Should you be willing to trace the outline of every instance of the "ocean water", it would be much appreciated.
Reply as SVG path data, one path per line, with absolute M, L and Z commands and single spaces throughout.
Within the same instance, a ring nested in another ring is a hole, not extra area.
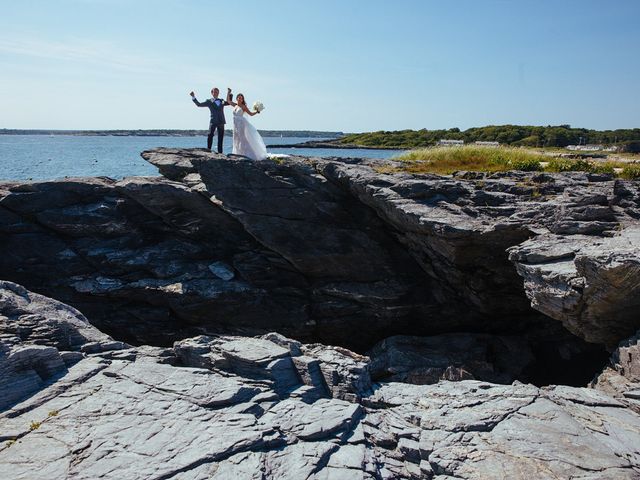
M 84 176 L 106 176 L 117 179 L 129 176 L 151 176 L 158 175 L 157 169 L 139 156 L 142 151 L 158 147 L 189 148 L 206 146 L 206 137 L 156 137 L 118 136 L 16 135 L 0 135 L 0 180 L 40 180 Z M 271 147 L 269 153 L 326 157 L 352 157 L 385 158 L 394 156 L 402 151 L 396 150 L 359 150 L 284 148 Z M 265 143 L 269 145 L 300 143 L 312 139 L 296 137 L 264 137 Z M 232 149 L 232 135 L 226 135 L 224 142 L 224 153 L 230 153 Z

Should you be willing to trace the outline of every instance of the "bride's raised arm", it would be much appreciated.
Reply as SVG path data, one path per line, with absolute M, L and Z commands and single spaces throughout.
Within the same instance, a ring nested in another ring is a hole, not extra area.
M 232 101 L 232 96 L 231 89 L 228 88 L 226 102 L 227 103 L 232 106 L 237 106 L 237 104 L 236 103 Z

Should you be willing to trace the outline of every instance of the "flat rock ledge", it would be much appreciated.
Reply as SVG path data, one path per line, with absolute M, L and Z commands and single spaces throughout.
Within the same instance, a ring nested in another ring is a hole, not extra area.
M 640 417 L 627 394 L 615 397 L 598 389 L 555 386 L 539 388 L 517 382 L 503 386 L 478 380 L 444 381 L 429 385 L 371 381 L 371 360 L 343 348 L 314 344 L 303 344 L 274 333 L 255 337 L 201 335 L 174 343 L 173 347 L 133 347 L 117 342 L 93 328 L 77 310 L 31 292 L 11 282 L 0 282 L 0 470 L 3 478 L 20 479 L 374 479 L 635 479 L 640 478 Z M 637 349 L 631 355 L 621 347 L 615 375 L 638 379 Z M 388 354 L 391 344 L 407 342 L 404 338 L 378 347 Z

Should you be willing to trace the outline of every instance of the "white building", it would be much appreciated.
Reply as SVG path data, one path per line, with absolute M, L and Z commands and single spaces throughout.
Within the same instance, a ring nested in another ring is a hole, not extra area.
M 587 145 L 568 145 L 565 149 L 576 151 L 600 151 L 605 149 L 606 148 L 602 145 L 589 144 Z
M 474 145 L 483 146 L 497 147 L 500 145 L 499 142 L 495 141 L 476 141 Z
M 437 145 L 442 146 L 460 146 L 464 145 L 464 141 L 462 140 L 454 140 L 442 139 L 438 141 Z

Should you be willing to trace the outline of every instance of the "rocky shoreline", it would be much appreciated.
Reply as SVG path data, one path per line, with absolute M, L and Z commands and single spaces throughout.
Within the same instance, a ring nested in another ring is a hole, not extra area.
M 640 184 L 590 173 L 459 173 L 449 176 L 378 173 L 390 161 L 294 157 L 262 162 L 190 149 L 158 149 L 142 153 L 163 177 L 88 178 L 0 185 L 0 373 L 0 468 L 12 478 L 516 478 L 640 478 L 640 251 Z

